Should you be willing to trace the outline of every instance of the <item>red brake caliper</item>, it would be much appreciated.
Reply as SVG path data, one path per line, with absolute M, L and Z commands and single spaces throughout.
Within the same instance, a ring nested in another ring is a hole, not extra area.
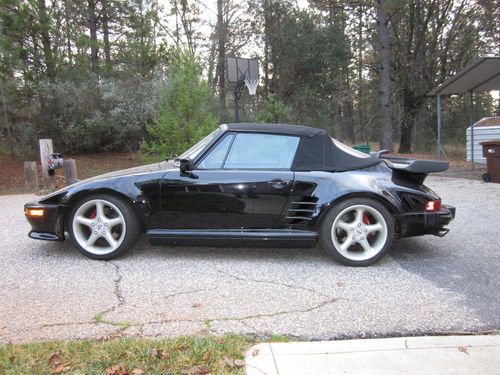
M 364 213 L 363 218 L 363 223 L 366 225 L 371 225 L 369 217 L 367 213 Z M 367 236 L 367 240 L 370 241 L 373 239 L 374 233 L 369 233 Z
M 95 219 L 96 215 L 96 210 L 93 210 L 90 215 L 90 217 L 91 219 Z

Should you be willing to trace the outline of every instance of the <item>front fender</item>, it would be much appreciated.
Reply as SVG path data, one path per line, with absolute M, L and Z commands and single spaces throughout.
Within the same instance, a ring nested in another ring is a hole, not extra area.
M 160 189 L 160 182 L 165 172 L 163 171 L 158 173 L 151 173 L 136 175 L 123 176 L 105 179 L 85 181 L 68 187 L 60 191 L 41 199 L 39 203 L 46 204 L 57 204 L 64 208 L 65 213 L 68 213 L 72 206 L 81 199 L 90 195 L 97 194 L 110 194 L 121 198 L 132 206 L 139 216 L 144 224 L 147 220 L 159 207 Z

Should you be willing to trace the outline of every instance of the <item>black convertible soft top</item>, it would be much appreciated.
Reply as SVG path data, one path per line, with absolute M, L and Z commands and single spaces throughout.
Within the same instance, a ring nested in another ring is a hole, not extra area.
M 229 131 L 246 132 L 252 132 L 289 135 L 298 136 L 301 138 L 293 164 L 292 169 L 298 171 L 308 171 L 312 170 L 331 171 L 343 171 L 366 168 L 376 165 L 380 163 L 380 159 L 377 157 L 361 153 L 337 141 L 334 141 L 324 130 L 300 125 L 276 124 L 237 123 L 227 125 Z

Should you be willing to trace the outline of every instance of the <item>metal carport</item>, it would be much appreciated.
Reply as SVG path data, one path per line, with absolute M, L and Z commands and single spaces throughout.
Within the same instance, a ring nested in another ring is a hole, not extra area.
M 459 95 L 470 94 L 471 109 L 470 113 L 471 131 L 471 162 L 474 167 L 474 140 L 473 111 L 474 93 L 487 91 L 500 90 L 500 56 L 485 56 L 473 61 L 463 69 L 440 85 L 433 89 L 428 95 L 431 96 L 436 96 L 437 116 L 437 155 L 440 159 L 442 155 L 441 134 L 441 96 L 450 95 Z

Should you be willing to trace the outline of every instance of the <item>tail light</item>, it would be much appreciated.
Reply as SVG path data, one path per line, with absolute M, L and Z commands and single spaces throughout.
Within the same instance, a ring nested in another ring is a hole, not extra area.
M 425 207 L 425 211 L 428 212 L 435 212 L 440 210 L 441 208 L 441 201 L 439 200 L 435 200 L 431 201 L 427 201 Z

